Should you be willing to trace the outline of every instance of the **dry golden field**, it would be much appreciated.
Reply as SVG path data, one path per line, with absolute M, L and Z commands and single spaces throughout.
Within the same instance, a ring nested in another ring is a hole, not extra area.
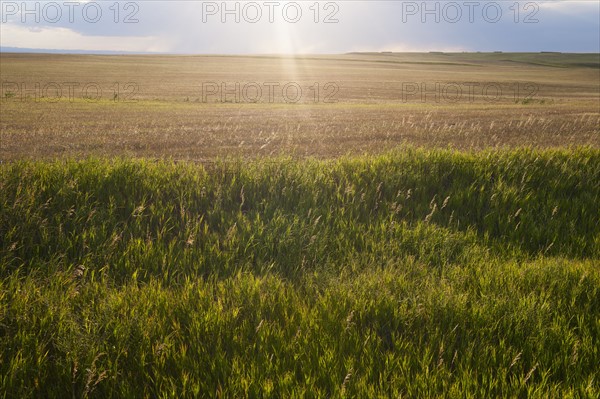
M 282 154 L 297 156 L 329 157 L 347 154 L 377 153 L 399 145 L 469 149 L 496 147 L 550 147 L 587 145 L 600 148 L 600 63 L 598 54 L 350 54 L 330 56 L 280 57 L 268 56 L 189 56 L 0 54 L 2 91 L 1 95 L 0 160 L 118 155 L 202 160 L 225 156 L 248 157 Z

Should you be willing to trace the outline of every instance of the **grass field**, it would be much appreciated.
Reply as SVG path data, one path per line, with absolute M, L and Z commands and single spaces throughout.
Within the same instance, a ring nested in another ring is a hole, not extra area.
M 282 155 L 328 157 L 352 154 L 377 153 L 402 144 L 439 148 L 474 149 L 529 146 L 543 148 L 570 145 L 600 146 L 600 57 L 596 54 L 356 54 L 296 58 L 276 57 L 40 55 L 32 54 L 1 54 L 2 84 L 0 103 L 2 109 L 0 159 L 46 158 L 124 155 L 128 156 L 201 160 L 227 156 L 246 157 Z M 256 104 L 257 90 L 253 82 L 263 93 Z M 300 87 L 303 93 L 297 97 L 295 87 Z M 286 83 L 288 95 L 282 96 Z
M 597 398 L 600 394 L 600 82 L 598 55 L 532 54 L 354 54 L 296 58 L 254 57 L 84 56 L 0 54 L 2 73 L 0 172 L 0 397 L 450 397 Z M 309 94 L 311 85 L 337 82 L 336 102 L 303 98 L 294 104 L 276 96 L 272 102 L 221 101 L 218 94 L 203 100 L 202 82 L 273 82 L 296 82 Z M 102 86 L 103 98 L 93 102 L 76 94 L 42 98 L 15 85 L 22 81 L 29 88 L 58 81 Z M 435 83 L 501 87 L 504 94 L 492 102 L 482 94 L 451 101 L 436 89 Z M 128 98 L 111 92 L 112 83 L 136 82 L 137 92 Z M 516 85 L 536 93 L 516 99 L 510 89 Z M 406 91 L 426 83 L 425 100 Z

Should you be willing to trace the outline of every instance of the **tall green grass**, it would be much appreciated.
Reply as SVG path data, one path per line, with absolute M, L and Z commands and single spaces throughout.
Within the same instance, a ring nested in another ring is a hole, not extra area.
M 600 150 L 581 148 L 557 150 L 513 150 L 470 153 L 408 149 L 381 155 L 323 161 L 280 158 L 247 162 L 232 160 L 206 165 L 129 159 L 13 163 L 0 166 L 0 309 L 1 391 L 8 397 L 34 396 L 67 397 L 241 397 L 598 397 L 600 388 L 597 366 L 600 362 Z

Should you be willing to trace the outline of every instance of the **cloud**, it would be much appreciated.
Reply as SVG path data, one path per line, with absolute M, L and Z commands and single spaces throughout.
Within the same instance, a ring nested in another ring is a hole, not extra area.
M 29 27 L 7 23 L 0 26 L 0 46 L 5 47 L 36 48 L 45 49 L 68 50 L 111 51 L 138 52 L 168 52 L 170 47 L 168 41 L 162 38 L 151 36 L 87 36 L 68 28 L 58 27 Z
M 278 5 L 274 10 L 274 22 L 267 21 L 269 12 L 266 1 L 258 0 L 251 2 L 260 6 L 262 19 L 256 23 L 247 22 L 257 14 L 243 1 L 229 1 L 224 11 L 222 0 L 212 1 L 137 1 L 138 8 L 125 9 L 126 3 L 120 2 L 118 22 L 114 22 L 114 2 L 96 2 L 102 6 L 102 19 L 97 23 L 90 23 L 82 18 L 83 4 L 78 7 L 74 23 L 68 20 L 66 10 L 61 21 L 51 24 L 43 20 L 36 24 L 31 17 L 24 24 L 18 14 L 12 15 L 8 22 L 3 24 L 0 42 L 3 46 L 66 49 L 132 51 L 151 51 L 177 53 L 247 54 L 252 53 L 338 53 L 355 51 L 545 51 L 600 52 L 600 3 L 596 1 L 479 1 L 471 11 L 464 1 L 318 1 L 318 14 L 315 14 L 315 2 L 296 0 L 302 9 L 302 19 L 296 23 L 286 21 L 283 11 L 287 1 L 275 1 Z M 499 21 L 491 21 L 497 9 L 493 7 L 486 11 L 486 4 L 495 4 L 502 8 Z M 125 16 L 132 14 L 137 23 L 124 23 Z M 333 16 L 335 23 L 324 23 L 328 16 Z M 237 7 L 238 17 L 230 12 Z M 37 33 L 27 29 L 36 28 Z

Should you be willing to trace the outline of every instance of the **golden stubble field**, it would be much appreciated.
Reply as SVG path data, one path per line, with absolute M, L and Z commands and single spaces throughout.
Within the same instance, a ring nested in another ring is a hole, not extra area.
M 385 53 L 290 57 L 258 56 L 192 56 L 15 54 L 3 53 L 0 57 L 0 77 L 1 83 L 0 160 L 121 155 L 139 157 L 203 160 L 226 156 L 247 157 L 278 155 L 329 157 L 347 154 L 378 153 L 399 145 L 452 148 L 465 150 L 495 147 L 550 147 L 587 145 L 600 148 L 600 59 L 598 54 L 397 54 Z

